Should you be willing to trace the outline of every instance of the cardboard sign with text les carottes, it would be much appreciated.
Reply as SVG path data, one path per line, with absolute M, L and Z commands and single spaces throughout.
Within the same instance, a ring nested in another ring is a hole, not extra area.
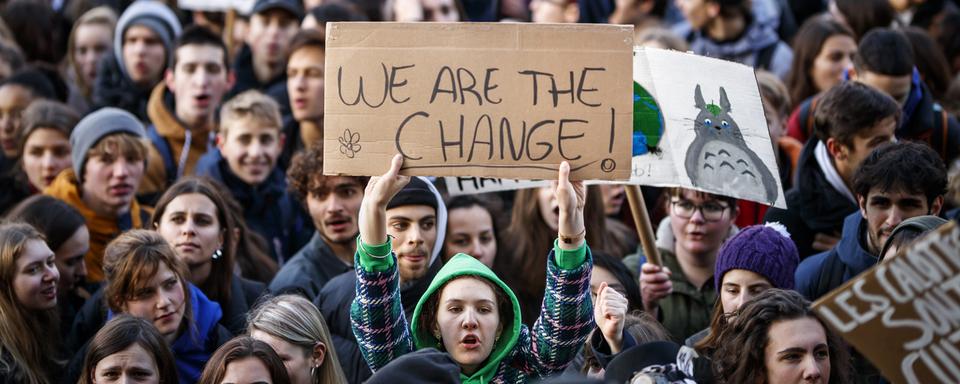
M 880 370 L 884 377 L 894 383 L 960 383 L 960 228 L 952 221 L 921 239 L 914 245 L 858 276 L 814 303 L 814 309 L 822 320 L 853 346 Z
M 324 114 L 324 173 L 330 175 L 380 175 L 389 168 L 390 159 L 397 153 L 404 155 L 403 174 L 427 176 L 466 176 L 554 180 L 561 161 L 569 161 L 573 179 L 627 180 L 631 171 L 632 93 L 632 27 L 608 25 L 543 25 L 495 23 L 327 23 Z

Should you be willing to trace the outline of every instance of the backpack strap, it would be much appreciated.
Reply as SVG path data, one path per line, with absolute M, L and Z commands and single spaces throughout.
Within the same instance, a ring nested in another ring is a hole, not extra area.
M 806 105 L 806 109 L 801 105 L 800 116 L 800 124 L 804 127 L 806 131 L 806 135 L 805 139 L 808 139 L 814 135 L 815 118 L 814 117 L 816 106 L 820 98 L 816 96 L 812 98 L 810 103 Z
M 813 300 L 823 296 L 832 290 L 840 286 L 844 281 L 844 265 L 837 254 L 833 252 L 828 253 L 823 265 L 817 287 L 814 293 L 815 297 L 810 298 Z
M 172 185 L 176 180 L 176 165 L 173 159 L 172 149 L 166 139 L 162 137 L 156 129 L 155 125 L 151 124 L 147 127 L 146 133 L 149 139 L 160 155 L 163 161 L 166 177 L 166 186 Z

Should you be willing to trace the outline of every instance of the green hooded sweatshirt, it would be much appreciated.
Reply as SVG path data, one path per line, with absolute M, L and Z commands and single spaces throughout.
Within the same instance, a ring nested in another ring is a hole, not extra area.
M 511 289 L 489 268 L 473 257 L 460 253 L 451 258 L 441 269 L 417 304 L 411 321 L 412 335 L 415 350 L 432 347 L 443 350 L 442 342 L 438 339 L 428 330 L 418 326 L 423 307 L 430 297 L 439 293 L 440 288 L 450 281 L 461 276 L 473 276 L 482 278 L 493 283 L 501 289 L 511 301 L 513 314 L 511 324 L 504 324 L 500 336 L 487 360 L 474 374 L 468 377 L 461 372 L 461 382 L 466 383 L 487 383 L 494 377 L 501 361 L 509 354 L 516 344 L 520 330 L 521 322 L 519 317 L 520 309 L 519 303 Z
M 499 287 L 510 300 L 513 312 L 508 324 L 504 324 L 490 355 L 477 371 L 468 376 L 461 373 L 462 383 L 486 384 L 502 375 L 501 379 L 507 382 L 523 382 L 540 372 L 560 372 L 576 353 L 594 326 L 592 320 L 592 306 L 589 299 L 589 277 L 592 264 L 586 244 L 575 250 L 562 250 L 555 241 L 548 274 L 562 280 L 558 282 L 553 296 L 563 296 L 555 300 L 545 300 L 546 309 L 536 336 L 521 323 L 519 302 L 510 288 L 491 270 L 475 258 L 465 254 L 457 254 L 442 267 L 416 305 L 408 330 L 413 350 L 428 348 L 444 349 L 442 342 L 432 334 L 431 330 L 418 326 L 423 308 L 427 301 L 439 292 L 446 283 L 460 276 L 472 276 L 484 279 Z M 382 283 L 384 278 L 397 279 L 395 256 L 390 255 L 390 243 L 372 246 L 358 241 L 358 295 L 352 306 L 351 315 L 355 335 L 362 350 L 368 345 L 374 355 L 402 353 L 404 335 L 388 331 L 394 318 L 403 316 L 397 305 L 384 305 L 382 294 L 397 295 L 396 289 L 388 287 L 396 282 Z M 367 334 L 357 327 L 358 320 L 366 323 L 364 329 L 376 329 L 375 333 Z M 382 310 L 397 311 L 391 315 L 377 312 Z M 370 320 L 383 321 L 389 324 L 370 324 Z M 384 364 L 381 358 L 373 357 L 377 364 Z M 571 340 L 581 341 L 567 346 Z

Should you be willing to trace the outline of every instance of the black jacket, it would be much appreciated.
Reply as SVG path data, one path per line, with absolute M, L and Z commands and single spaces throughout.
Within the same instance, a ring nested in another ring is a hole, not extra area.
M 348 382 L 354 384 L 362 383 L 368 379 L 372 373 L 361 354 L 351 327 L 350 310 L 356 291 L 356 274 L 351 267 L 350 271 L 333 278 L 324 286 L 315 302 L 328 324 L 338 358 Z M 411 318 L 417 303 L 426 290 L 440 268 L 442 263 L 438 257 L 430 267 L 426 275 L 411 284 L 402 284 L 400 294 L 402 303 L 406 317 Z
M 229 301 L 216 301 L 220 305 L 223 312 L 223 317 L 221 320 L 221 324 L 234 334 L 238 335 L 246 333 L 246 316 L 257 300 L 266 291 L 266 286 L 262 283 L 246 279 L 235 274 L 231 283 L 231 293 Z
M 319 232 L 315 232 L 308 244 L 298 251 L 296 255 L 283 266 L 271 282 L 269 287 L 272 292 L 278 292 L 286 288 L 295 287 L 302 289 L 310 298 L 316 298 L 324 286 L 333 278 L 346 272 L 353 270 L 351 265 L 345 263 L 337 257 L 323 239 Z
M 941 157 L 949 165 L 960 156 L 960 124 L 948 113 L 944 111 L 941 105 L 935 102 L 931 93 L 926 86 L 920 83 L 921 95 L 914 110 L 909 113 L 904 106 L 901 124 L 896 130 L 896 136 L 901 139 L 918 140 L 928 143 Z
M 798 160 L 797 179 L 796 185 L 786 193 L 787 210 L 770 207 L 764 218 L 764 222 L 779 222 L 787 228 L 798 249 L 801 259 L 805 258 L 819 252 L 813 249 L 814 236 L 818 233 L 830 234 L 839 237 L 842 230 L 844 217 L 859 209 L 857 205 L 831 186 L 822 172 L 813 153 L 819 139 L 811 138 L 805 145 Z
M 235 83 L 233 87 L 223 99 L 228 100 L 234 96 L 248 90 L 255 89 L 260 91 L 277 101 L 280 107 L 282 117 L 290 114 L 289 97 L 286 82 L 286 74 L 285 70 L 275 77 L 266 83 L 260 83 L 256 76 L 253 65 L 253 55 L 251 50 L 248 45 L 243 45 L 237 55 L 234 62 Z
M 109 106 L 123 109 L 132 113 L 141 121 L 150 121 L 147 112 L 147 107 L 153 85 L 142 89 L 136 86 L 129 77 L 122 72 L 114 55 L 105 55 L 98 64 L 97 75 L 93 89 L 93 110 Z

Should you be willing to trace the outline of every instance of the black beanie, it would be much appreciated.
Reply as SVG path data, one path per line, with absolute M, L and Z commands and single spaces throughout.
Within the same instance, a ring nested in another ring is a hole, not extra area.
M 442 384 L 446 383 L 455 384 L 460 383 L 460 368 L 447 353 L 431 348 L 426 348 L 417 351 L 408 353 L 394 360 L 376 372 L 366 383 L 370 384 L 389 383 L 435 383 Z
M 436 210 L 438 202 L 437 196 L 433 192 L 425 179 L 418 177 L 411 177 L 411 181 L 391 199 L 386 208 L 388 210 L 399 206 L 418 205 L 424 205 L 429 206 Z

